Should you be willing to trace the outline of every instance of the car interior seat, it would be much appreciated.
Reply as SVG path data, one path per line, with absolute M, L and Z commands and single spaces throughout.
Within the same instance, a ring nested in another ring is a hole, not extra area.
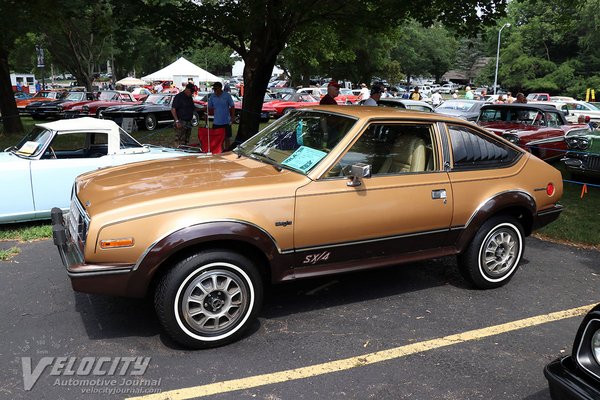
M 420 137 L 412 135 L 399 135 L 392 148 L 389 156 L 378 171 L 377 174 L 388 174 L 408 172 L 420 172 L 426 170 L 427 160 L 427 150 L 425 141 Z

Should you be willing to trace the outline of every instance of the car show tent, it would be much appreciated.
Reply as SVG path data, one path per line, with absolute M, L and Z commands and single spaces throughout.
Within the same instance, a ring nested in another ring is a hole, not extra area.
M 222 82 L 222 79 L 203 69 L 197 66 L 181 56 L 178 60 L 162 69 L 144 77 L 141 78 L 146 81 L 172 81 L 175 87 L 180 87 L 186 84 L 190 79 L 196 84 L 214 82 Z
M 142 86 L 147 84 L 148 83 L 144 80 L 139 79 L 134 77 L 127 77 L 125 78 L 120 80 L 114 83 L 126 86 Z

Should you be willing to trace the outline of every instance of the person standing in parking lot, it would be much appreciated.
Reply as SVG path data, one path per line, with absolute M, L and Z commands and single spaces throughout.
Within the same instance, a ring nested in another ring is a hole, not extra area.
M 415 100 L 419 101 L 422 100 L 422 96 L 419 92 L 419 86 L 415 86 L 415 87 L 412 93 L 410 94 L 409 99 L 411 100 Z
M 442 97 L 438 90 L 435 90 L 434 94 L 431 97 L 432 104 L 434 108 L 438 106 L 442 103 Z
M 370 97 L 365 101 L 364 101 L 362 105 L 367 106 L 378 106 L 378 105 L 377 101 L 380 100 L 381 96 L 383 92 L 383 87 L 379 85 L 373 85 L 373 86 L 370 93 Z
M 367 100 L 370 97 L 369 90 L 366 85 L 365 83 L 361 83 L 361 87 L 359 96 L 357 98 L 357 102 L 359 102 L 363 100 Z
M 473 100 L 474 98 L 474 94 L 470 87 L 468 85 L 465 89 L 465 93 L 464 98 L 468 100 Z
M 516 96 L 516 101 L 515 99 L 514 103 L 527 103 L 527 100 L 525 96 L 522 92 L 518 92 Z
M 225 138 L 223 147 L 228 150 L 230 146 L 232 137 L 232 131 L 231 122 L 235 117 L 235 109 L 234 102 L 230 93 L 224 92 L 222 82 L 215 82 L 213 85 L 213 89 L 214 93 L 209 97 L 208 106 L 209 113 L 213 112 L 214 117 L 213 122 L 213 128 L 225 128 Z
M 188 83 L 183 92 L 178 93 L 174 98 L 172 104 L 171 112 L 175 122 L 175 147 L 182 145 L 188 145 L 191 133 L 192 122 L 195 106 L 192 97 L 194 89 L 194 83 Z
M 336 105 L 338 104 L 335 99 L 339 94 L 340 90 L 340 86 L 338 82 L 336 81 L 331 81 L 328 83 L 327 90 L 327 94 L 321 99 L 319 104 L 322 105 Z

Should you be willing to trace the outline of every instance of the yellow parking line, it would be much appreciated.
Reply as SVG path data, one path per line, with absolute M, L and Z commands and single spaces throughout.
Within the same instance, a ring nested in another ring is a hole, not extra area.
M 241 390 L 272 384 L 307 378 L 324 374 L 352 369 L 406 356 L 430 350 L 480 339 L 513 331 L 586 314 L 595 304 L 592 304 L 567 310 L 536 316 L 507 323 L 447 336 L 435 339 L 353 357 L 299 368 L 243 378 L 175 390 L 143 396 L 130 398 L 129 400 L 179 400 L 195 398 Z

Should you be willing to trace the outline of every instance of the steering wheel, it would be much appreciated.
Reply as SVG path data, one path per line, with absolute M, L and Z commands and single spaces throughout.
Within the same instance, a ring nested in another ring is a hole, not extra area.
M 56 153 L 55 152 L 52 147 L 53 146 L 49 146 L 48 149 L 50 152 L 51 157 L 49 158 L 56 159 L 57 159 Z

